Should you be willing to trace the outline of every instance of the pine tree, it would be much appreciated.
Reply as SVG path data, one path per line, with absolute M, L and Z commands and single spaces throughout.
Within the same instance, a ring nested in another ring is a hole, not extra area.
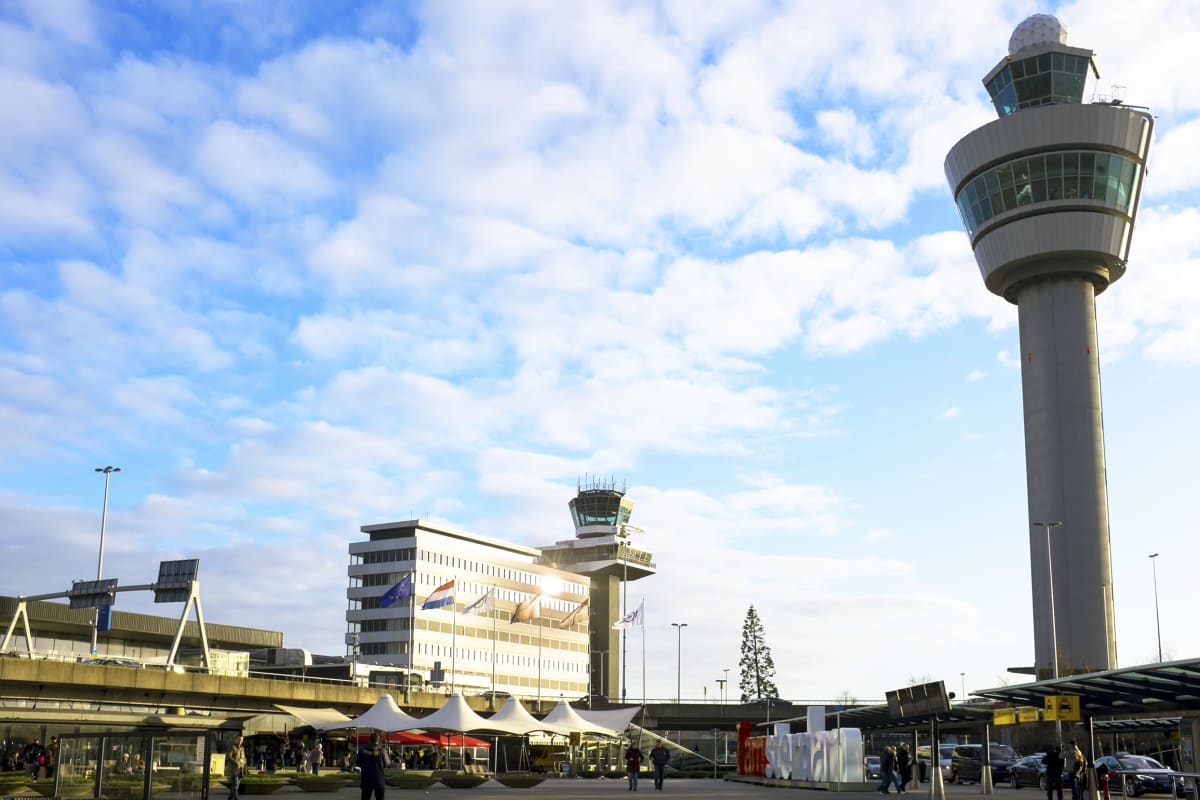
M 775 669 L 770 649 L 765 642 L 765 636 L 762 623 L 753 605 L 748 610 L 743 624 L 741 649 L 739 686 L 742 702 L 766 698 L 778 697 L 778 690 L 774 683 Z

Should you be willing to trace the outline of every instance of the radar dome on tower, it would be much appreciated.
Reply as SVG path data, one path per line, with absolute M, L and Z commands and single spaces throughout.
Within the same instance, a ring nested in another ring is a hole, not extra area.
M 1067 29 L 1055 16 L 1047 14 L 1034 14 L 1022 21 L 1014 30 L 1009 42 L 1008 49 L 1009 55 L 1014 55 L 1027 48 L 1040 45 L 1067 43 Z

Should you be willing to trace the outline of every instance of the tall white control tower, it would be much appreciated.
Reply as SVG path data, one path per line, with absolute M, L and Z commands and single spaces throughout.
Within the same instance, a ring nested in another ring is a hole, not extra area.
M 1153 125 L 1150 114 L 1114 101 L 1082 103 L 1087 72 L 1095 70 L 1092 51 L 1068 46 L 1066 29 L 1054 16 L 1039 14 L 1025 20 L 1013 31 L 1007 54 L 983 79 L 1000 118 L 970 133 L 952 148 L 945 161 L 946 174 L 987 288 L 1018 306 L 1023 395 L 1036 671 L 1040 678 L 1114 668 L 1116 655 L 1095 297 L 1125 272 Z

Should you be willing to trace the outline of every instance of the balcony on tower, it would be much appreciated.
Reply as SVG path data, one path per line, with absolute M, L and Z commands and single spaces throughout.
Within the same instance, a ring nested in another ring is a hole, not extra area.
M 604 575 L 615 577 L 623 581 L 633 581 L 656 573 L 652 554 L 634 547 L 630 541 L 630 533 L 641 533 L 641 529 L 629 524 L 634 503 L 625 496 L 625 485 L 611 480 L 589 480 L 579 482 L 576 496 L 568 503 L 575 529 L 575 539 L 557 541 L 554 545 L 540 547 L 543 563 L 557 565 L 561 568 L 596 577 Z

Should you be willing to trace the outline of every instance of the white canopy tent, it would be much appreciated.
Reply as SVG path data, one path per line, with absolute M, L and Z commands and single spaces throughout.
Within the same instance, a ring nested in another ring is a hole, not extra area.
M 310 726 L 318 731 L 323 731 L 345 728 L 352 718 L 333 708 L 310 708 L 298 707 L 276 704 L 276 708 L 296 718 L 306 725 Z
M 373 706 L 357 718 L 349 719 L 344 723 L 335 727 L 344 728 L 362 728 L 375 729 L 388 732 L 411 730 L 423 727 L 418 720 L 400 709 L 391 694 L 382 694 Z
M 549 712 L 543 720 L 543 724 L 551 724 L 570 733 L 587 733 L 600 734 L 616 738 L 621 737 L 629 721 L 639 709 L 635 708 L 621 711 L 628 711 L 629 716 L 625 720 L 625 724 L 615 727 L 609 724 L 620 720 L 590 720 L 583 717 L 565 699 L 559 701 L 557 705 Z
M 551 723 L 537 720 L 523 705 L 516 697 L 510 696 L 501 708 L 489 718 L 489 723 L 503 723 L 518 729 L 523 733 L 544 732 L 554 734 L 569 734 L 571 731 Z
M 441 708 L 426 717 L 415 719 L 409 728 L 430 731 L 443 731 L 469 733 L 476 732 L 488 732 L 517 735 L 522 735 L 527 731 L 502 719 L 497 720 L 484 718 L 471 709 L 460 692 L 453 692 L 447 699 Z
M 619 738 L 623 736 L 633 719 L 641 709 L 640 705 L 629 707 L 604 710 L 577 710 L 575 713 L 593 727 L 591 731 L 615 736 Z

